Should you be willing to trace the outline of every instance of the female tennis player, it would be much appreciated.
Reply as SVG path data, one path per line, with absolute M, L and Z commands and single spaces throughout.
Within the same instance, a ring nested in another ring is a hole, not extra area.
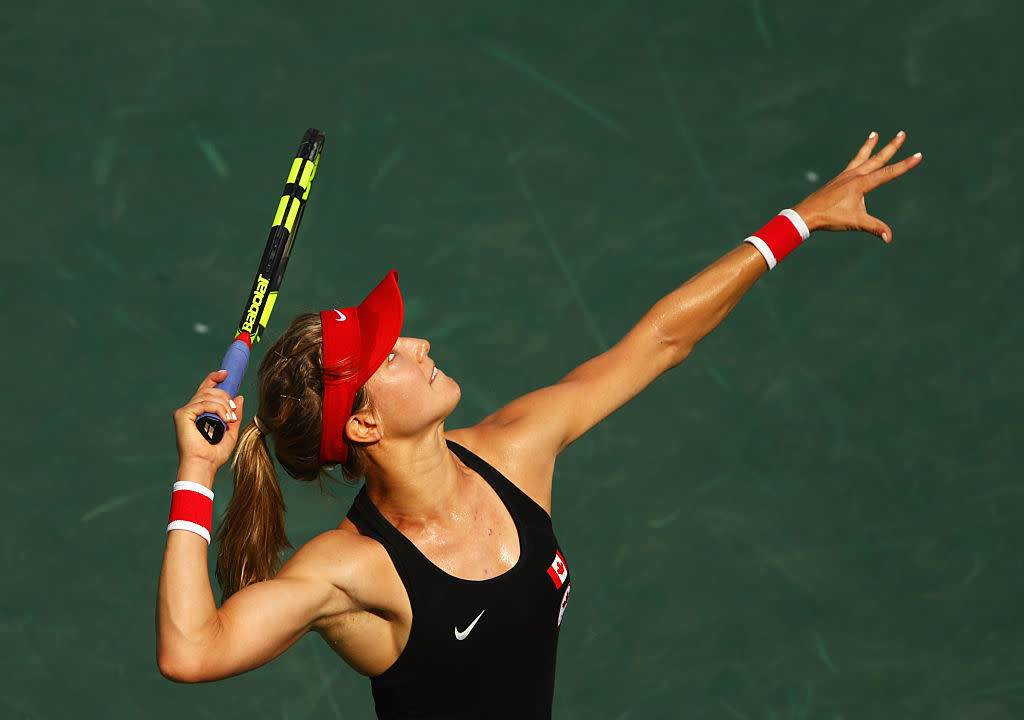
M 313 629 L 355 670 L 369 677 L 379 718 L 550 718 L 552 705 L 557 637 L 570 594 L 571 576 L 551 526 L 551 490 L 556 457 L 571 443 L 687 356 L 726 316 L 755 281 L 816 230 L 863 230 L 891 242 L 891 228 L 866 212 L 865 194 L 917 166 L 920 154 L 889 164 L 905 139 L 902 132 L 875 154 L 878 136 L 873 132 L 843 172 L 657 303 L 616 346 L 576 368 L 560 382 L 518 398 L 475 426 L 449 430 L 444 424 L 460 398 L 459 385 L 434 365 L 428 341 L 401 336 L 402 300 L 393 271 L 357 306 L 300 316 L 268 350 L 258 372 L 259 407 L 252 422 L 240 428 L 244 402 L 214 387 L 224 373 L 210 373 L 189 402 L 174 413 L 180 460 L 158 594 L 157 655 L 161 673 L 180 682 L 209 681 L 245 672 L 269 662 Z M 269 437 L 280 466 L 299 480 L 315 480 L 337 464 L 349 478 L 366 478 L 345 519 L 308 542 L 278 568 L 285 537 L 281 494 L 265 438 Z M 225 599 L 218 609 L 207 571 L 214 477 L 234 449 L 235 489 L 221 526 L 217 574 Z M 224 441 L 212 446 L 196 431 L 195 420 L 202 412 L 214 412 L 229 424 Z

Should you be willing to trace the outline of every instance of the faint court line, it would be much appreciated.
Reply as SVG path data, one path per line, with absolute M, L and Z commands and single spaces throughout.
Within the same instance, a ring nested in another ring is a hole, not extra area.
M 725 221 L 727 231 L 734 237 L 740 236 L 738 228 L 730 216 L 724 212 L 720 196 L 715 188 L 702 155 L 692 135 L 682 119 L 682 114 L 677 100 L 669 82 L 661 57 L 661 51 L 653 32 L 650 32 L 650 46 L 652 58 L 657 69 L 667 103 L 672 124 L 692 157 L 694 164 L 703 183 L 709 199 L 713 202 L 716 211 Z
M 589 307 L 582 293 L 577 279 L 561 252 L 547 223 L 536 204 L 533 193 L 525 175 L 518 163 L 514 158 L 508 139 L 504 132 L 498 129 L 508 160 L 516 175 L 520 191 L 529 207 L 534 219 L 546 240 L 549 248 L 556 261 L 569 288 L 583 314 L 589 330 L 602 352 L 609 347 L 592 311 Z
M 632 138 L 628 131 L 605 114 L 587 103 L 569 90 L 549 77 L 540 72 L 524 61 L 473 37 L 472 41 L 480 50 L 493 58 L 514 69 L 573 105 L 601 124 L 628 139 Z

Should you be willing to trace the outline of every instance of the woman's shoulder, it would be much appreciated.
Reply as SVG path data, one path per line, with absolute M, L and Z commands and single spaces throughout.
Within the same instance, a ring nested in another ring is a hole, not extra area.
M 393 656 L 379 662 L 380 650 L 394 647 L 396 636 L 407 637 L 412 615 L 409 600 L 402 583 L 384 548 L 374 540 L 364 536 L 343 522 L 339 527 L 320 534 L 301 546 L 278 575 L 292 573 L 299 577 L 317 577 L 322 585 L 325 580 L 336 588 L 330 600 L 326 602 L 313 626 L 348 663 L 364 674 L 384 671 L 394 660 Z
M 366 608 L 376 608 L 389 603 L 388 598 L 401 583 L 386 551 L 377 541 L 362 535 L 347 518 L 337 528 L 321 533 L 302 545 L 282 567 L 277 576 L 313 576 L 325 579 L 345 593 L 359 606 Z
M 347 518 L 338 527 L 321 533 L 304 543 L 289 560 L 287 565 L 298 564 L 302 566 L 312 565 L 330 567 L 342 564 L 362 563 L 372 560 L 374 542 L 361 534 Z
M 445 438 L 464 447 L 498 471 L 550 514 L 551 496 L 551 481 L 554 469 L 554 456 L 537 450 L 531 444 L 528 437 L 524 437 L 513 430 L 485 423 L 471 427 L 446 431 Z
M 521 462 L 517 446 L 513 437 L 502 433 L 484 425 L 478 425 L 471 427 L 445 431 L 445 439 L 466 449 L 496 469 L 511 480 Z

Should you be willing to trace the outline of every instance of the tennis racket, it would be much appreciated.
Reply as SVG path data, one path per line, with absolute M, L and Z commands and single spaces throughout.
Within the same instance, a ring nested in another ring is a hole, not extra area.
M 252 288 L 246 301 L 238 330 L 224 357 L 220 369 L 229 371 L 227 378 L 216 386 L 234 397 L 237 393 L 247 368 L 252 345 L 260 340 L 267 326 L 300 224 L 325 139 L 325 133 L 310 127 L 303 137 L 289 172 Z M 196 426 L 210 444 L 219 444 L 226 431 L 226 423 L 214 413 L 204 413 L 196 419 Z

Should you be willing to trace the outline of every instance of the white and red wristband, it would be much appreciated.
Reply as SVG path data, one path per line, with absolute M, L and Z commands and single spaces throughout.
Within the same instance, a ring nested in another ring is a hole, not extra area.
M 761 254 L 766 261 L 770 270 L 810 236 L 810 231 L 807 225 L 798 213 L 791 209 L 784 209 L 773 219 L 754 235 L 746 238 L 744 242 L 752 244 Z
M 210 544 L 211 536 L 214 494 L 212 490 L 198 483 L 187 481 L 176 481 L 173 486 L 171 507 L 167 531 L 178 530 L 185 530 L 200 535 Z

